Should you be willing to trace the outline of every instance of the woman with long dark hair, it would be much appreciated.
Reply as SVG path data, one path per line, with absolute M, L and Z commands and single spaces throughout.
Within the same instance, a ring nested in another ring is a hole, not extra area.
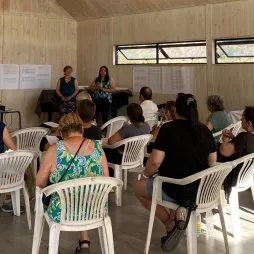
M 216 161 L 217 156 L 215 142 L 211 133 L 205 125 L 200 123 L 198 118 L 197 103 L 193 95 L 189 94 L 179 94 L 176 101 L 176 120 L 163 124 L 160 130 L 154 145 L 154 148 L 148 160 L 141 180 L 136 182 L 135 189 L 135 193 L 140 202 L 146 209 L 150 209 L 152 200 L 154 174 L 157 173 L 161 176 L 178 179 L 181 179 L 206 169 Z M 167 235 L 163 237 L 161 242 L 163 250 L 170 251 L 176 248 L 182 234 L 176 225 L 178 215 L 176 211 L 167 209 L 161 206 L 157 206 L 156 215 L 166 227 Z M 188 202 L 191 194 L 185 186 L 170 184 L 163 184 L 163 200 L 177 203 L 183 205 L 188 197 Z
M 98 117 L 100 112 L 102 112 L 102 118 L 103 124 L 108 121 L 108 117 L 109 111 L 112 101 L 112 94 L 115 90 L 115 84 L 113 79 L 109 76 L 109 72 L 107 67 L 106 66 L 102 66 L 101 68 L 100 66 L 99 74 L 97 78 L 95 78 L 90 86 L 90 90 L 93 91 L 92 97 L 93 101 L 96 105 L 96 111 L 97 123 L 98 121 Z

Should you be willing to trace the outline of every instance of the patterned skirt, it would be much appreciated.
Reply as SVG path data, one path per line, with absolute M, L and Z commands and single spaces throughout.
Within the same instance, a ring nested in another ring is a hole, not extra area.
M 76 103 L 71 101 L 69 102 L 61 102 L 59 106 L 60 114 L 62 116 L 66 115 L 67 114 L 76 112 Z

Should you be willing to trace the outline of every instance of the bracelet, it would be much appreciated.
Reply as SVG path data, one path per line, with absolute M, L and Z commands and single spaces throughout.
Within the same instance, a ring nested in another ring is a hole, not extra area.
M 142 176 L 143 178 L 148 179 L 151 177 L 147 177 L 143 172 Z

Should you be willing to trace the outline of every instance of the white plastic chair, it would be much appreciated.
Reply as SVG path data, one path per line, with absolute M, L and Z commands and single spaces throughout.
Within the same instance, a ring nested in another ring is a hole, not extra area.
M 148 134 L 146 134 L 125 139 L 112 145 L 105 145 L 104 148 L 108 148 L 115 149 L 120 147 L 124 145 L 124 151 L 123 153 L 121 165 L 115 164 L 108 162 L 108 166 L 114 169 L 114 177 L 121 180 L 124 178 L 124 190 L 128 189 L 127 188 L 127 174 L 128 170 L 135 169 L 142 167 L 143 167 L 144 153 L 145 146 L 146 146 L 148 142 L 152 139 L 152 135 Z M 117 206 L 121 206 L 122 200 L 122 188 L 117 188 L 116 191 L 116 202 Z M 122 171 L 124 171 L 124 177 L 122 177 Z
M 231 212 L 232 226 L 234 238 L 237 240 L 240 240 L 241 236 L 240 222 L 239 211 L 239 205 L 238 192 L 242 192 L 250 188 L 251 188 L 252 192 L 253 199 L 254 201 L 254 184 L 253 180 L 254 176 L 254 153 L 248 155 L 236 160 L 232 162 L 235 168 L 238 164 L 242 164 L 242 165 L 237 178 L 236 184 L 232 189 L 229 199 L 230 210 Z
M 147 118 L 146 117 L 145 122 L 149 125 L 151 132 L 152 130 L 155 124 L 156 125 L 157 125 L 158 119 L 157 117 L 153 117 L 149 118 Z
M 83 178 L 57 183 L 43 189 L 37 187 L 36 194 L 36 212 L 34 234 L 33 239 L 32 254 L 38 254 L 41 241 L 45 219 L 48 223 L 50 232 L 49 235 L 49 250 L 48 254 L 58 254 L 60 231 L 84 231 L 98 228 L 100 238 L 102 253 L 109 254 L 114 254 L 114 246 L 111 220 L 107 212 L 107 206 L 108 196 L 113 187 L 124 185 L 121 180 L 108 177 L 92 177 L 90 178 Z M 59 195 L 61 204 L 61 214 L 60 223 L 57 223 L 51 220 L 47 213 L 43 211 L 42 197 L 43 193 L 47 196 L 56 193 Z
M 231 130 L 233 135 L 236 136 L 237 136 L 237 135 L 239 132 L 241 128 L 241 121 L 238 122 L 234 124 L 230 124 L 230 125 L 224 129 L 228 130 Z M 219 141 L 221 144 L 222 140 L 222 132 L 223 130 L 220 131 L 213 134 L 213 137 L 221 136 Z
M 187 244 L 188 254 L 197 254 L 197 248 L 196 225 L 196 217 L 202 213 L 209 211 L 217 206 L 219 208 L 219 212 L 222 228 L 226 250 L 226 253 L 229 254 L 229 250 L 226 227 L 222 208 L 220 200 L 220 190 L 223 182 L 226 177 L 232 169 L 232 163 L 223 163 L 183 179 L 173 179 L 159 176 L 155 178 L 153 192 L 151 209 L 147 236 L 145 249 L 144 253 L 148 254 L 150 245 L 151 237 L 156 209 L 157 205 L 159 205 L 175 210 L 179 207 L 179 204 L 168 202 L 162 200 L 162 183 L 169 183 L 181 185 L 186 185 L 194 182 L 200 179 L 196 200 L 197 210 L 191 212 L 189 223 L 187 229 Z
M 28 128 L 19 130 L 12 133 L 11 134 L 11 138 L 16 140 L 14 140 L 15 144 L 16 142 L 17 150 L 28 150 L 36 152 L 39 157 L 41 163 L 41 159 L 42 155 L 40 149 L 40 145 L 42 138 L 49 134 L 50 130 L 46 128 L 40 127 L 34 127 L 32 128 Z M 37 158 L 34 158 L 33 165 L 34 171 L 35 177 L 37 173 Z
M 127 123 L 128 120 L 127 117 L 121 116 L 117 117 L 116 117 L 110 120 L 104 124 L 101 128 L 101 130 L 105 129 L 107 127 L 106 139 L 107 138 L 108 138 L 115 134 L 123 125 Z
M 16 216 L 20 216 L 20 189 L 23 189 L 23 191 L 27 216 L 28 224 L 30 231 L 32 227 L 31 222 L 31 216 L 30 209 L 29 196 L 27 188 L 25 184 L 24 176 L 28 166 L 32 161 L 36 155 L 33 151 L 17 151 L 15 152 L 11 152 L 0 154 L 0 193 L 11 193 L 12 202 L 14 215 Z

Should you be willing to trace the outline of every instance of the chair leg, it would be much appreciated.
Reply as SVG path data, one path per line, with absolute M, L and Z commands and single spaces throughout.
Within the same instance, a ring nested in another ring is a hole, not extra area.
M 226 220 L 227 212 L 227 201 L 225 196 L 225 192 L 222 188 L 220 191 L 220 197 L 221 205 L 222 207 L 225 220 Z
M 27 215 L 28 227 L 30 231 L 32 229 L 31 218 L 30 204 L 29 200 L 29 196 L 27 188 L 24 182 L 23 186 L 23 190 L 25 203 L 26 213 Z
M 122 204 L 122 187 L 116 187 L 115 195 L 116 203 L 117 206 L 121 206 Z M 115 176 L 115 178 L 122 180 L 122 171 L 121 167 L 117 166 L 116 166 L 114 170 Z
M 115 253 L 114 250 L 114 243 L 113 236 L 112 225 L 110 217 L 109 216 L 104 219 L 106 233 L 107 243 L 108 248 L 109 252 L 109 254 L 113 254 Z
M 13 213 L 16 217 L 17 215 L 17 211 L 16 200 L 16 196 L 14 191 L 12 192 L 11 193 L 11 197 L 13 209 Z
M 127 190 L 127 178 L 128 170 L 126 169 L 124 169 L 124 190 Z
M 20 189 L 17 190 L 12 192 L 11 191 L 12 202 L 13 208 L 13 212 L 15 216 L 20 216 Z
M 254 182 L 253 185 L 251 186 L 252 196 L 254 202 Z
M 192 211 L 189 222 L 187 229 L 187 246 L 188 254 L 197 254 L 197 245 L 196 228 L 196 221 L 197 223 L 196 215 L 196 211 Z
M 102 253 L 108 253 L 108 248 L 107 244 L 106 231 L 104 226 L 98 228 L 100 242 L 101 248 Z
M 233 188 L 232 187 L 232 191 L 229 198 L 230 210 L 231 212 L 232 226 L 234 238 L 237 240 L 239 240 L 241 239 L 240 222 L 239 211 L 239 207 L 238 192 Z
M 224 240 L 226 250 L 226 254 L 229 254 L 229 246 L 228 242 L 227 233 L 225 221 L 223 210 L 221 205 L 220 203 L 218 207 L 219 209 L 220 220 L 221 222 L 222 228 Z
M 151 240 L 151 238 L 153 227 L 155 216 L 155 215 L 157 204 L 155 200 L 153 201 L 152 199 L 152 203 L 150 213 L 149 223 L 148 227 L 148 231 L 146 241 L 144 253 L 147 254 L 149 253 L 150 244 Z
M 36 178 L 37 172 L 37 158 L 38 157 L 34 158 L 33 163 L 34 175 Z
M 57 254 L 58 252 L 59 243 L 60 231 L 60 224 L 56 223 L 52 223 L 51 227 L 50 225 L 49 242 L 49 249 L 48 254 Z
M 39 254 L 40 245 L 43 232 L 45 220 L 43 213 L 42 212 L 40 213 L 36 213 L 34 229 L 33 241 L 32 250 L 32 254 Z

